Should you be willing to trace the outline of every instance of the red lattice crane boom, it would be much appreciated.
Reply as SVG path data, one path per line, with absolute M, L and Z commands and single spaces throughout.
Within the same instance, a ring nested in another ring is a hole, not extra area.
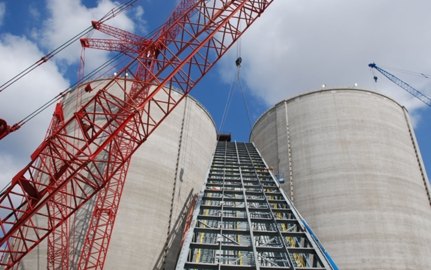
M 48 247 L 48 269 L 68 269 L 71 267 L 75 269 L 102 269 L 105 261 L 115 220 L 119 205 L 127 173 L 129 163 L 126 163 L 119 171 L 98 194 L 89 218 L 88 226 L 84 232 L 85 237 L 81 246 L 77 243 L 81 241 L 73 241 L 69 234 L 70 232 L 67 222 L 63 223 L 60 227 L 49 236 Z M 148 46 L 152 42 L 136 35 L 98 21 L 93 21 L 92 25 L 95 29 L 117 39 L 104 39 L 82 38 L 81 43 L 84 48 L 93 48 L 112 51 L 118 51 L 130 56 L 134 54 L 139 54 L 140 49 Z M 183 1 L 173 13 L 164 26 L 165 30 L 178 20 L 182 13 L 193 7 L 192 5 L 196 1 Z M 178 26 L 170 28 L 169 35 L 176 36 L 179 30 Z M 152 69 L 153 61 L 146 61 L 147 69 Z M 75 250 L 74 258 L 70 262 L 69 255 L 71 250 Z M 128 83 L 126 78 L 123 83 Z M 87 86 L 90 91 L 92 86 Z M 55 233 L 58 237 L 52 237 Z M 169 36 L 165 33 L 164 37 Z M 164 45 L 168 45 L 167 41 Z M 158 33 L 154 35 L 157 37 Z
M 2 237 L 0 241 L 1 267 L 11 268 L 90 199 L 117 177 L 127 165 L 130 157 L 167 116 L 254 21 L 271 4 L 273 0 L 191 0 L 182 2 L 177 11 L 158 33 L 139 49 L 138 55 L 125 66 L 110 80 L 70 118 L 65 120 L 51 135 L 46 138 L 32 156 L 31 162 L 14 177 L 9 185 L 0 195 L 0 233 Z M 127 72 L 133 87 L 124 87 L 119 76 Z M 174 93 L 174 89 L 181 94 Z
M 102 269 L 105 261 L 115 220 L 117 213 L 130 161 L 130 158 L 116 174 L 98 194 L 96 199 L 94 208 L 90 217 L 88 226 L 77 263 L 73 267 L 79 269 Z M 81 39 L 81 43 L 84 47 L 100 49 L 112 51 L 118 51 L 128 55 L 138 54 L 141 49 L 149 46 L 152 43 L 142 38 L 138 38 L 133 34 L 117 28 L 103 24 L 93 24 L 94 28 L 111 36 L 118 39 Z M 143 64 L 146 70 L 153 70 L 155 62 L 150 59 Z M 65 251 L 70 247 L 62 245 L 62 250 Z M 128 83 L 127 77 L 124 77 L 124 84 Z M 54 269 L 62 268 L 58 264 Z
M 147 47 L 151 44 L 151 41 L 144 39 L 144 38 L 115 27 L 113 27 L 97 21 L 92 21 L 93 28 L 101 32 L 116 38 L 117 39 L 105 39 L 83 38 L 80 41 L 83 48 L 93 48 L 102 50 L 124 52 L 122 53 L 128 54 L 132 53 L 135 54 L 139 53 L 140 48 Z

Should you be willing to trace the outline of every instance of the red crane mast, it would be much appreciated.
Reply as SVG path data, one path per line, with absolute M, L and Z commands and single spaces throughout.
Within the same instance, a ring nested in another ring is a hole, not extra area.
M 113 180 L 121 178 L 131 156 L 138 148 L 231 46 L 238 39 L 272 2 L 272 0 L 218 0 L 212 1 L 198 0 L 181 2 L 180 7 L 184 7 L 146 44 L 140 48 L 138 54 L 75 113 L 43 141 L 41 145 L 32 156 L 30 163 L 14 177 L 9 185 L 0 195 L 0 233 L 2 237 L 0 241 L 1 266 L 7 269 L 12 267 L 96 194 Z M 129 73 L 132 87 L 125 87 L 119 75 Z M 175 93 L 175 88 L 180 94 Z
M 102 190 L 98 193 L 94 207 L 91 214 L 82 247 L 78 246 L 79 252 L 74 258 L 73 264 L 65 263 L 69 259 L 64 256 L 69 256 L 72 244 L 69 238 L 69 229 L 66 222 L 57 229 L 59 237 L 55 238 L 54 245 L 48 245 L 48 249 L 52 263 L 48 265 L 50 269 L 69 269 L 69 267 L 81 269 L 102 269 L 105 261 L 117 212 L 119 205 L 128 169 L 129 162 L 127 162 Z M 139 54 L 140 49 L 149 45 L 151 41 L 136 35 L 98 21 L 93 21 L 92 24 L 95 29 L 117 39 L 96 39 L 82 38 L 81 43 L 84 48 L 93 48 L 112 51 L 118 51 L 127 55 L 134 54 Z M 165 24 L 163 28 L 167 29 L 179 19 L 182 14 L 192 8 L 196 1 L 191 1 L 187 0 L 181 2 Z M 176 36 L 179 30 L 178 26 L 170 28 L 170 36 Z M 153 61 L 147 61 L 146 66 L 152 70 Z M 86 87 L 91 90 L 91 85 Z M 127 83 L 126 78 L 123 83 Z M 154 34 L 157 37 L 159 33 Z M 167 41 L 164 45 L 168 45 Z

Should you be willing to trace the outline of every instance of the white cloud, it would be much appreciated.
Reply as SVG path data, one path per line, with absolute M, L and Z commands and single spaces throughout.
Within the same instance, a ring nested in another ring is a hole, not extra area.
M 139 6 L 136 8 L 135 15 L 137 18 L 142 18 L 144 14 L 144 10 L 142 6 Z
M 119 4 L 109 0 L 100 0 L 95 7 L 89 8 L 82 4 L 80 0 L 65 0 L 61 1 L 55 0 L 47 0 L 48 16 L 38 34 L 43 46 L 49 50 L 55 49 L 62 44 L 91 25 L 91 20 L 98 20 L 104 16 L 110 11 Z M 80 43 L 78 42 L 55 57 L 55 60 L 67 66 L 79 62 L 81 52 Z M 86 53 L 86 70 L 91 70 L 97 67 L 106 61 L 108 53 L 104 51 L 91 50 L 91 53 Z M 134 23 L 124 12 L 119 14 L 106 23 L 128 31 L 134 31 Z M 98 33 L 92 33 L 93 37 Z
M 372 0 L 354 1 L 332 0 L 325 1 L 313 0 L 308 1 L 294 0 L 275 1 L 250 29 L 241 40 L 241 48 L 243 61 L 242 76 L 252 93 L 264 100 L 268 105 L 307 91 L 318 90 L 323 82 L 329 87 L 348 87 L 358 83 L 358 88 L 376 89 L 394 98 L 411 110 L 424 106 L 381 75 L 377 85 L 373 80 L 367 64 L 372 61 L 383 66 L 389 66 L 430 73 L 431 55 L 430 45 L 431 41 L 430 18 L 431 2 L 426 0 L 398 1 L 385 0 L 377 1 Z M 231 80 L 228 74 L 233 74 L 235 52 L 231 52 L 229 57 L 222 59 L 221 72 L 227 81 Z M 414 86 L 418 82 L 411 82 Z
M 1 4 L 0 2 L 0 27 L 3 23 L 4 17 L 6 10 L 6 4 L 2 2 Z
M 147 22 L 144 15 L 145 14 L 144 9 L 142 6 L 137 6 L 133 9 L 134 11 L 133 18 L 136 23 L 135 24 L 136 33 L 141 33 L 145 34 L 148 33 L 147 24 Z
M 59 72 L 58 68 L 51 62 L 47 62 L 41 67 L 37 69 L 1 93 L 0 100 L 0 118 L 4 119 L 11 125 L 19 121 L 33 111 L 42 104 L 56 95 L 63 90 L 67 88 L 68 83 Z M 4 186 L 10 179 L 4 178 L 14 171 L 15 173 L 29 161 L 30 151 L 34 150 L 41 142 L 48 126 L 52 109 L 43 113 L 14 133 L 0 140 L 0 186 Z M 32 64 L 44 55 L 35 44 L 25 38 L 7 34 L 0 37 L 0 54 L 2 57 L 0 68 L 0 81 L 5 82 Z
M 39 10 L 36 8 L 32 6 L 30 6 L 29 9 L 29 13 L 33 21 L 38 21 L 41 17 L 41 15 L 40 10 Z

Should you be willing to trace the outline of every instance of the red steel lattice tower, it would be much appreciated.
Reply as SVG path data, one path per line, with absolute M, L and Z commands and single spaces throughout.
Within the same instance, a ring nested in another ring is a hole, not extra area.
M 0 241 L 1 266 L 7 269 L 12 267 L 101 190 L 110 185 L 112 181 L 122 179 L 131 156 L 137 149 L 202 78 L 219 59 L 270 4 L 273 0 L 220 0 L 216 1 L 192 0 L 181 2 L 180 7 L 184 7 L 153 37 L 145 41 L 145 46 L 141 46 L 135 57 L 120 70 L 118 74 L 128 73 L 132 86 L 124 88 L 119 75 L 113 77 L 90 99 L 81 108 L 45 139 L 31 158 L 31 162 L 14 177 L 9 185 L 0 195 L 0 233 L 2 237 Z M 103 268 L 103 261 L 95 257 L 97 267 Z M 174 89 L 179 91 L 180 95 L 174 94 Z M 115 213 L 110 215 L 115 219 Z M 103 206 L 99 212 L 103 213 Z

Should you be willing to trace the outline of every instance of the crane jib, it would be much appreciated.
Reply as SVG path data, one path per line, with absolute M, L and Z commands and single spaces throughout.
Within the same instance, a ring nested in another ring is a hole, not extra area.
M 134 59 L 118 73 L 128 72 L 132 81 L 131 87 L 117 85 L 122 93 L 118 96 L 110 92 L 113 84 L 121 79 L 118 74 L 99 91 L 75 114 L 47 139 L 47 143 L 34 158 L 23 175 L 25 180 L 18 181 L 4 192 L 0 198 L 0 212 L 7 212 L 6 217 L 2 216 L 0 231 L 3 236 L 2 243 L 0 267 L 11 268 L 99 191 L 111 180 L 121 181 L 121 177 L 115 178 L 127 164 L 129 159 L 136 150 L 179 103 L 272 2 L 272 0 L 212 1 L 200 0 L 188 1 L 180 2 L 181 12 L 175 13 L 173 18 L 161 31 L 153 43 L 158 50 L 156 54 L 141 54 L 146 61 Z M 103 265 L 103 256 L 86 261 L 86 265 Z M 26 202 L 27 207 L 15 206 L 15 200 Z M 105 250 L 108 246 L 101 246 L 99 250 Z M 34 207 L 35 197 L 40 197 Z M 153 88 L 154 83 L 162 84 Z M 85 264 L 78 269 L 86 268 Z
M 421 101 L 426 105 L 431 107 L 431 98 L 415 88 L 406 82 L 389 72 L 378 66 L 374 63 L 370 63 L 368 66 L 375 69 L 391 81 Z M 377 78 L 378 77 L 374 76 L 374 79 L 377 83 Z

